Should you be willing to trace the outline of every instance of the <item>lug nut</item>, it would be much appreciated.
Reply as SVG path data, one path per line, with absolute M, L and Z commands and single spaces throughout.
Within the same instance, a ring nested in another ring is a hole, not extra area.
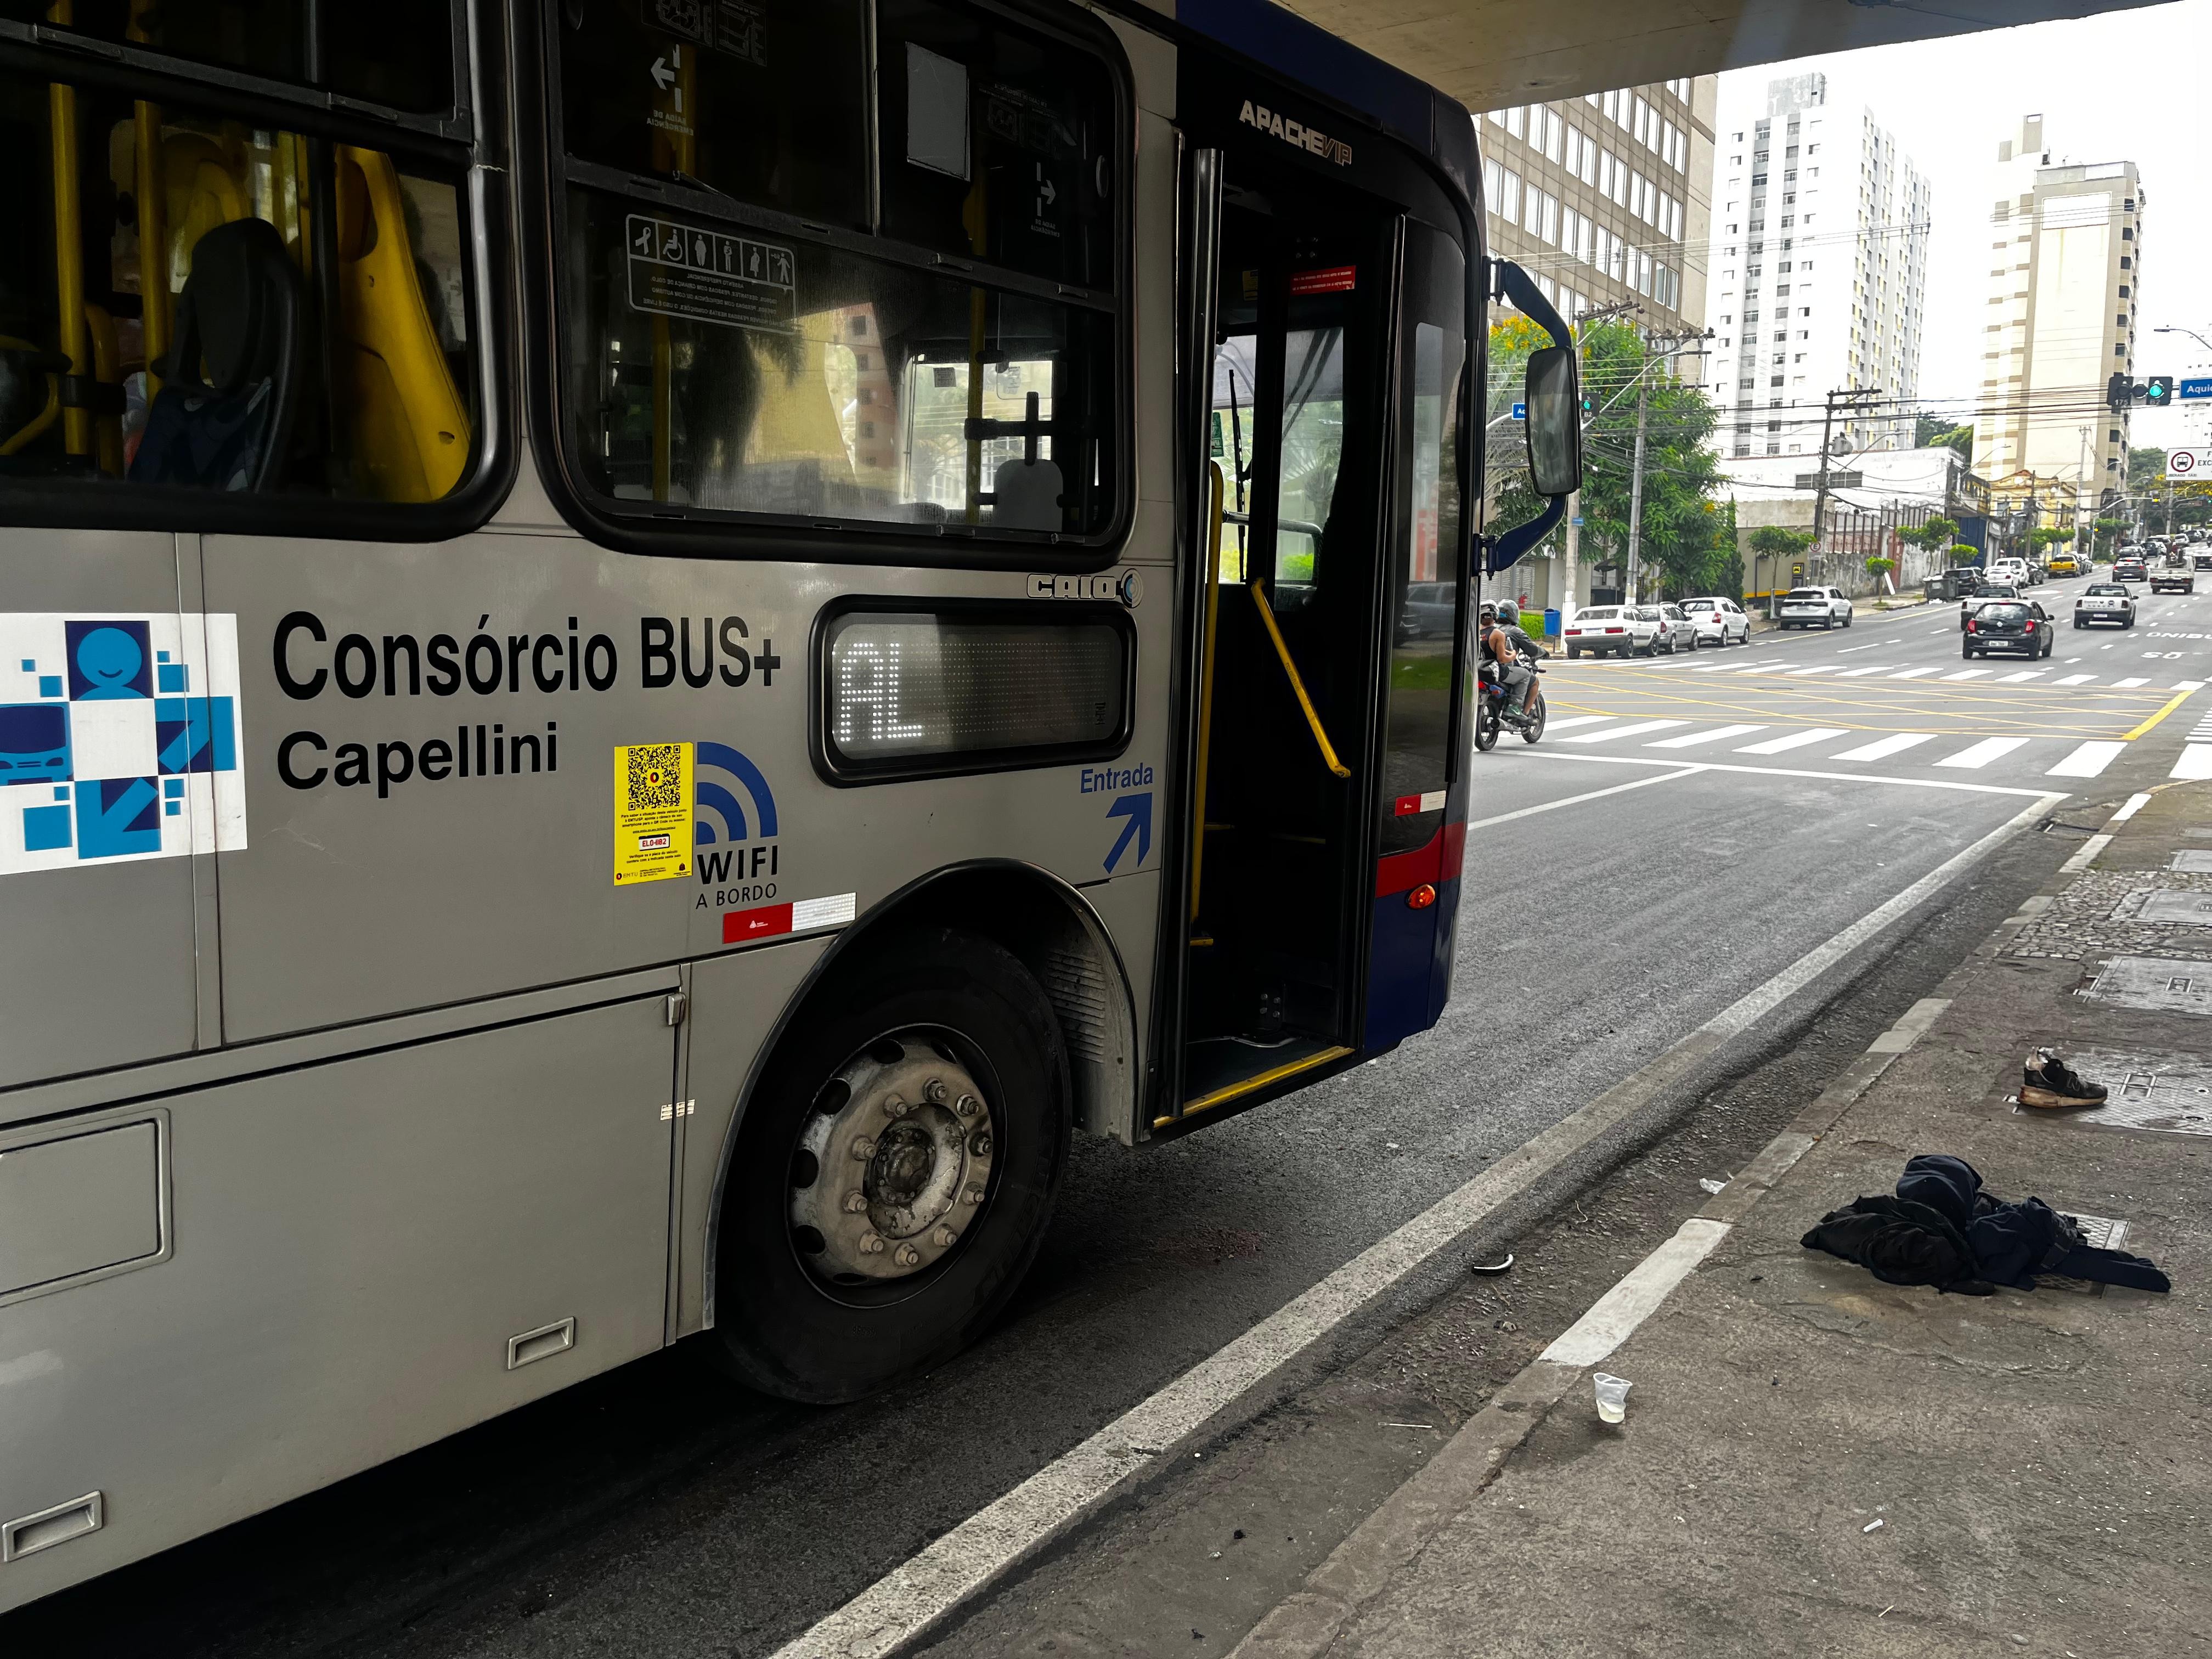
M 872 1231 L 864 1234 L 860 1242 L 860 1248 L 864 1254 L 881 1254 L 886 1248 L 885 1241 L 879 1236 Z
M 842 1209 L 847 1214 L 856 1214 L 863 1212 L 868 1208 L 866 1197 L 863 1192 L 856 1190 L 848 1193 L 842 1201 Z
M 992 1151 L 992 1138 L 987 1130 L 979 1130 L 969 1138 L 969 1151 L 975 1157 L 981 1158 L 989 1156 Z
M 886 1097 L 883 1103 L 883 1109 L 886 1115 L 894 1119 L 901 1117 L 909 1109 L 907 1103 L 899 1095 L 894 1094 Z
M 865 1136 L 859 1136 L 853 1140 L 850 1155 L 855 1159 L 864 1161 L 872 1158 L 877 1149 L 877 1144 L 873 1139 Z
M 974 1116 L 980 1109 L 980 1103 L 972 1094 L 962 1094 L 956 1103 L 955 1109 L 957 1115 L 963 1118 Z
M 910 1244 L 902 1244 L 895 1254 L 894 1260 L 896 1266 L 910 1268 L 919 1264 L 921 1259 L 919 1252 Z
M 939 1248 L 948 1248 L 957 1241 L 957 1235 L 950 1226 L 939 1226 L 932 1236 L 932 1242 Z
M 983 1202 L 985 1194 L 984 1188 L 980 1185 L 974 1185 L 967 1188 L 963 1194 L 963 1201 L 971 1206 L 979 1206 Z
M 942 1103 L 947 1097 L 948 1091 L 941 1079 L 933 1078 L 925 1085 L 924 1092 L 927 1098 L 933 1103 Z

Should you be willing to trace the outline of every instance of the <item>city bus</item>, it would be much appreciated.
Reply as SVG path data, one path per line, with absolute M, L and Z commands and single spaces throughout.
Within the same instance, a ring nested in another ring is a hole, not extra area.
M 942 1362 L 998 1314 L 1038 1247 L 1077 1132 L 1140 1148 L 1287 1095 L 1431 1027 L 1448 995 L 1467 792 L 1469 595 L 1556 520 L 1580 465 L 1567 331 L 1525 275 L 1485 257 L 1473 121 L 1455 102 L 1257 0 L 1184 0 L 1179 12 L 1021 0 L 0 0 L 0 1608 L 21 1603 L 293 1498 L 667 1345 L 689 1341 L 743 1383 L 799 1401 L 848 1401 Z M 1546 513 L 1504 538 L 1476 532 L 1485 307 L 1502 297 L 1553 334 L 1528 368 L 1530 463 Z

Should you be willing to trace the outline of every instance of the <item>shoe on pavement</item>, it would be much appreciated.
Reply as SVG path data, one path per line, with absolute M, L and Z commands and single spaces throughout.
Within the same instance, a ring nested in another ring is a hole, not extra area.
M 2106 1087 L 2087 1081 L 2061 1060 L 2054 1050 L 2045 1047 L 2028 1057 L 2024 1067 L 2020 1098 L 2022 1106 L 2044 1109 L 2095 1107 L 2104 1104 L 2108 1096 Z

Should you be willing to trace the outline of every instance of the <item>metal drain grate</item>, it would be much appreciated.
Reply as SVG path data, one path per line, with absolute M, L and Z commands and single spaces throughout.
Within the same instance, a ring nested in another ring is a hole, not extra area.
M 2080 994 L 2087 998 L 2146 1010 L 2212 1014 L 2212 961 L 2116 956 Z
M 2145 893 L 2135 920 L 2153 923 L 2180 923 L 2212 927 L 2212 894 L 2188 891 L 2156 890 Z
M 2130 1228 L 2127 1220 L 2063 1212 L 2079 1228 L 2085 1243 L 2095 1249 L 2122 1249 Z M 2101 1295 L 2107 1287 L 2105 1283 L 2049 1274 L 2038 1274 L 2038 1286 L 2041 1289 L 2051 1289 L 2092 1296 Z
M 2100 1107 L 2064 1111 L 2064 1118 L 2091 1126 L 2212 1136 L 2212 1064 L 2192 1056 L 2163 1053 L 2126 1054 L 2089 1049 L 2067 1055 L 2070 1064 L 2087 1079 L 2103 1085 L 2109 1091 L 2107 1101 Z M 2033 1109 L 2036 1115 L 2063 1115 Z

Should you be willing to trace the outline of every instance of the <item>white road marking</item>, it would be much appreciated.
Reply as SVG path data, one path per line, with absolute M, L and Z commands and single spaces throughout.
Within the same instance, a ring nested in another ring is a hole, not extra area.
M 1846 734 L 1845 728 L 1813 728 L 1740 748 L 1735 752 L 1763 755 L 1781 753 L 1793 749 Z
M 1596 732 L 1583 732 L 1563 740 L 1571 743 L 1591 743 L 1644 734 L 1650 732 L 1676 728 L 1691 723 L 1684 720 L 1652 720 Z
M 1694 1217 L 1608 1291 L 1538 1357 L 1544 1361 L 1581 1368 L 1607 1358 L 1730 1232 L 1729 1223 Z
M 2205 682 L 2192 680 L 2176 681 L 2173 690 L 2177 691 L 2194 691 L 2203 688 Z
M 1767 729 L 1763 724 L 1726 726 L 1713 729 L 1658 740 L 1643 746 L 1664 749 L 1686 748 L 1694 745 L 1753 733 Z
M 2114 689 L 2132 689 L 2144 686 L 2149 684 L 2147 678 L 2128 678 L 2114 681 Z
M 1870 642 L 1867 644 L 1850 647 L 1845 647 L 1838 651 L 1837 654 L 1850 654 L 1868 650 L 1882 648 L 1883 645 L 1898 643 L 1901 641 L 1892 641 L 1884 642 Z
M 2050 672 L 2046 670 L 2022 671 L 2002 676 L 1996 683 L 2001 684 L 2023 683 L 2033 680 Z
M 2100 775 L 2126 747 L 2125 742 L 2100 740 L 2083 742 L 2045 775 L 2052 776 L 2093 778 Z
M 1705 769 L 1694 764 L 1686 764 L 1675 770 L 1634 781 L 1630 783 L 1588 792 L 1471 822 L 1465 828 L 1470 831 L 1538 815 L 1600 798 L 1686 776 Z
M 1899 732 L 1841 752 L 1828 757 L 1834 761 L 1869 762 L 1882 759 L 1907 749 L 1933 739 L 1937 734 L 1930 732 Z
M 1808 677 L 1838 672 L 1839 665 L 1829 665 L 1802 668 L 1792 671 L 1790 677 Z
M 1618 718 L 1613 715 L 1594 714 L 1547 720 L 1547 732 L 1595 724 Z
M 1942 677 L 1946 681 L 1962 681 L 1977 679 L 1990 677 L 1995 671 L 1987 669 L 1967 669 L 1946 675 Z
M 2192 744 L 2185 746 L 2169 775 L 2171 779 L 2191 781 L 2212 778 L 2212 744 Z
M 1906 680 L 1914 679 L 1941 672 L 1939 667 L 1931 665 L 1913 668 L 1889 676 L 1892 679 Z
M 1985 739 L 1934 763 L 1940 766 L 1973 769 L 1978 769 L 2026 744 L 2030 740 L 2025 738 L 1994 738 Z
M 2058 686 L 2068 686 L 2088 684 L 2093 682 L 2099 677 L 2090 674 L 2075 674 L 2060 678 L 2052 684 Z
M 1641 1093 L 1615 1086 L 1504 1157 L 994 1501 L 950 1529 L 777 1651 L 775 1659 L 883 1659 L 938 1626 L 962 1604 L 1097 1510 L 1124 1482 L 1233 1406 L 1252 1389 L 1386 1293 L 1641 1108 Z M 1727 1040 L 1743 1032 L 1856 950 L 1907 915 L 1965 868 L 1986 856 L 2064 796 L 2040 792 L 2033 803 L 1698 1028 L 1687 1039 Z
M 1864 678 L 1893 672 L 1899 665 L 1878 665 L 1850 669 L 1839 675 L 1838 678 Z
M 2115 837 L 2110 834 L 2100 833 L 2089 837 L 2078 850 L 2060 866 L 2060 873 L 2078 873 L 2087 869 Z
M 2153 799 L 2149 793 L 2139 793 L 2132 795 L 2107 820 L 2107 828 L 2127 821 Z

